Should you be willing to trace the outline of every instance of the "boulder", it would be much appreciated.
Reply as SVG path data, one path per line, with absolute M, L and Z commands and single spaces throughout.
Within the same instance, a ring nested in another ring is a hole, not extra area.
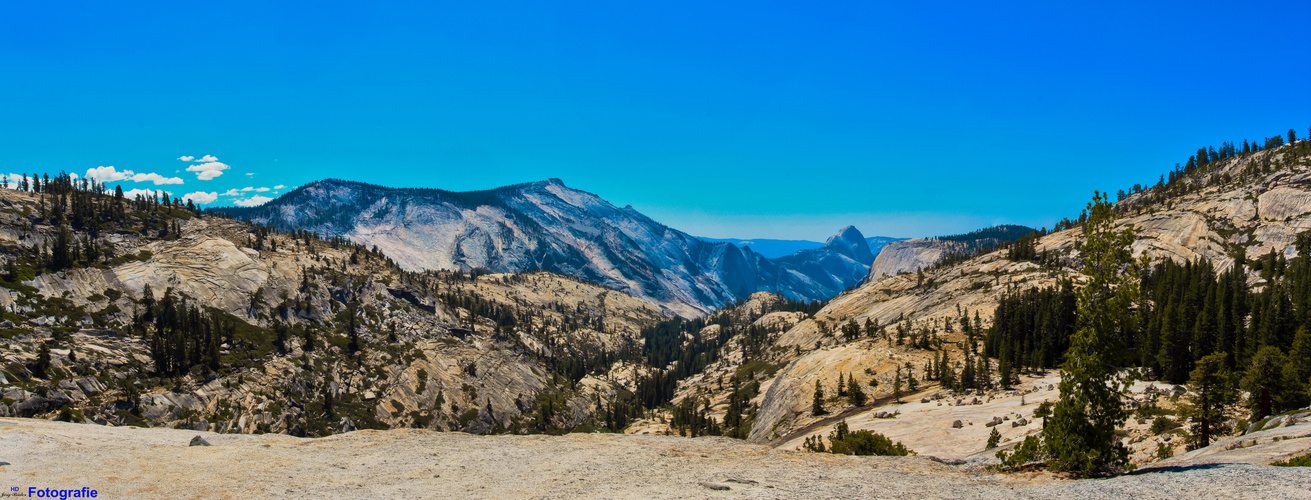
M 14 408 L 14 413 L 20 417 L 30 417 L 56 410 L 60 408 L 72 400 L 66 396 L 57 391 L 49 397 L 35 396 L 27 399 L 17 404 Z
M 197 435 L 190 440 L 189 446 L 211 446 L 211 444 L 201 436 Z
M 29 393 L 22 389 L 15 387 L 11 387 L 4 390 L 3 397 L 20 402 L 25 400 L 29 397 Z
M 955 429 L 963 428 L 964 425 L 962 421 L 958 419 L 959 420 L 955 420 L 952 424 L 952 428 L 957 428 Z

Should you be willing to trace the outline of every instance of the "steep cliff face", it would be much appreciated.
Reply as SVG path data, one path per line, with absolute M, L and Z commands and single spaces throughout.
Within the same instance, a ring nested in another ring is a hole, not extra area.
M 675 314 L 693 318 L 758 291 L 773 291 L 798 300 L 823 300 L 857 283 L 874 259 L 861 234 L 849 227 L 823 247 L 772 260 L 730 243 L 705 241 L 658 223 L 630 207 L 619 208 L 593 194 L 569 188 L 556 179 L 483 191 L 459 193 L 430 189 L 396 189 L 352 182 L 329 180 L 311 183 L 261 207 L 223 209 L 240 218 L 285 229 L 307 229 L 377 247 L 407 269 L 487 269 L 497 272 L 546 270 L 599 283 L 653 301 Z
M 911 273 L 931 267 L 948 257 L 969 255 L 989 246 L 995 247 L 1008 242 L 1012 242 L 1034 230 L 1020 225 L 999 225 L 977 230 L 969 233 L 918 239 L 886 241 L 870 269 L 869 279 L 877 279 L 902 273 Z
M 970 247 L 968 243 L 925 238 L 890 242 L 884 245 L 870 267 L 869 277 L 875 280 L 890 276 L 895 276 L 901 273 L 913 273 L 920 269 L 928 268 L 940 261 L 948 255 L 967 251 Z

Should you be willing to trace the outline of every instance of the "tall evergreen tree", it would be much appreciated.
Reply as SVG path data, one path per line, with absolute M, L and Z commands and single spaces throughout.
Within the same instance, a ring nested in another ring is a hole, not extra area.
M 1182 416 L 1191 421 L 1192 447 L 1197 448 L 1209 446 L 1212 438 L 1225 433 L 1222 425 L 1228 416 L 1229 410 L 1236 396 L 1225 364 L 1226 354 L 1221 352 L 1208 355 L 1198 360 L 1196 367 L 1190 375 L 1189 386 L 1191 390 L 1187 403 L 1183 407 Z
M 1084 227 L 1083 255 L 1086 284 L 1077 294 L 1078 328 L 1071 338 L 1065 361 L 1061 367 L 1060 397 L 1042 433 L 1052 471 L 1089 475 L 1114 474 L 1128 463 L 1129 452 L 1114 431 L 1129 415 L 1124 399 L 1133 378 L 1120 373 L 1117 353 L 1125 353 L 1126 339 L 1135 328 L 1134 309 L 1138 300 L 1139 272 L 1130 250 L 1134 237 L 1132 228 L 1116 229 L 1113 206 L 1105 195 L 1096 191 L 1087 208 L 1089 217 Z
M 827 413 L 824 409 L 823 405 L 824 397 L 824 393 L 822 385 L 820 381 L 816 379 L 814 397 L 812 404 L 812 415 L 819 416 Z

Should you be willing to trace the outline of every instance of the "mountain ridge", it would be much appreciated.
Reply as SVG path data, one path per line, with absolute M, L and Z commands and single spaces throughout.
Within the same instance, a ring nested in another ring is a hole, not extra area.
M 223 207 L 210 210 L 283 230 L 309 230 L 377 247 L 407 270 L 484 268 L 497 272 L 547 270 L 591 281 L 645 298 L 680 316 L 695 317 L 759 291 L 770 291 L 801 301 L 825 300 L 861 281 L 874 258 L 858 229 L 844 228 L 845 240 L 860 239 L 859 245 L 823 246 L 804 254 L 772 259 L 729 243 L 708 242 L 658 222 L 627 205 L 622 209 L 594 194 L 567 187 L 561 179 L 555 178 L 477 191 L 455 192 L 432 188 L 396 188 L 332 178 L 309 183 L 259 207 Z

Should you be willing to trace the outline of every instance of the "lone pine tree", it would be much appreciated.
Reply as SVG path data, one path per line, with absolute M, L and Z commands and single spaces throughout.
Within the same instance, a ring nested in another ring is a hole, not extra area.
M 1071 338 L 1065 361 L 1061 366 L 1060 398 L 1045 426 L 1043 434 L 1051 470 L 1082 475 L 1101 475 L 1114 473 L 1127 464 L 1129 453 L 1114 431 L 1129 415 L 1124 399 L 1132 377 L 1121 375 L 1117 353 L 1125 352 L 1124 340 L 1135 327 L 1134 307 L 1138 298 L 1139 268 L 1132 258 L 1130 246 L 1134 239 L 1132 228 L 1116 229 L 1113 207 L 1106 195 L 1095 191 L 1092 203 L 1088 204 L 1082 251 L 1087 285 L 1077 292 L 1077 329 Z

